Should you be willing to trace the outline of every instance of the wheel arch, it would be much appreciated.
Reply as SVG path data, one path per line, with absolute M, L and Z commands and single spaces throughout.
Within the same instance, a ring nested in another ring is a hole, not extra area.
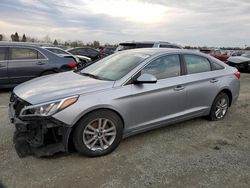
M 68 151 L 69 149 L 71 150 L 75 150 L 73 142 L 73 135 L 74 129 L 75 129 L 78 122 L 83 118 L 87 116 L 87 115 L 92 113 L 96 111 L 103 110 L 111 111 L 112 112 L 119 116 L 122 122 L 123 126 L 124 129 L 125 123 L 125 122 L 121 114 L 116 110 L 111 108 L 105 107 L 102 107 L 98 108 L 92 109 L 81 115 L 71 128 L 71 130 L 67 141 L 68 145 Z
M 55 68 L 50 69 L 44 70 L 38 75 L 41 76 L 46 72 L 51 72 L 58 73 L 58 70 Z
M 223 88 L 216 96 L 215 99 L 220 93 L 224 93 L 228 95 L 229 99 L 229 106 L 231 106 L 232 102 L 232 94 L 231 90 L 227 88 Z

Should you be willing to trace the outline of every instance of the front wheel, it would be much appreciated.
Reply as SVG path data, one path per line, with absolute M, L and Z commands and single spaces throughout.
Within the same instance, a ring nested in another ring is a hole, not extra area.
M 210 119 L 214 121 L 224 119 L 225 116 L 228 110 L 229 106 L 229 98 L 227 94 L 225 93 L 220 93 L 215 99 L 211 108 L 210 115 L 209 114 Z
M 75 129 L 73 133 L 73 142 L 76 149 L 79 153 L 87 156 L 94 157 L 105 155 L 113 151 L 119 144 L 122 138 L 123 128 L 123 124 L 121 118 L 115 113 L 111 111 L 105 110 L 99 110 L 89 114 L 80 120 L 77 124 Z

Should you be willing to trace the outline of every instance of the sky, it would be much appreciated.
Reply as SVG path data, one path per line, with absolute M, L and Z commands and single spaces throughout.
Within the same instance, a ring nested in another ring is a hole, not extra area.
M 0 33 L 4 34 L 7 38 L 13 33 L 18 32 L 20 36 L 24 33 L 28 36 L 43 39 L 47 34 L 52 39 L 67 41 L 81 40 L 85 43 L 97 40 L 104 44 L 106 43 L 115 44 L 126 41 L 166 41 L 176 43 L 181 45 L 227 47 L 238 47 L 250 46 L 250 0 L 147 0 L 0 0 Z

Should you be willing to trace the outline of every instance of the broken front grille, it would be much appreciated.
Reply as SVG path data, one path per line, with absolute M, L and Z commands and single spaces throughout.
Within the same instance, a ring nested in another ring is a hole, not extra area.
M 10 102 L 13 103 L 13 108 L 15 112 L 15 116 L 18 117 L 19 117 L 21 110 L 26 106 L 30 105 L 29 103 L 23 100 L 18 97 L 13 93 L 12 93 L 10 98 Z

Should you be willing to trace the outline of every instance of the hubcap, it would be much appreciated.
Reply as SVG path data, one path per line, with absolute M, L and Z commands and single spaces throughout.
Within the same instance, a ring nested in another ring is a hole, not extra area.
M 215 113 L 216 118 L 219 119 L 223 118 L 225 115 L 227 111 L 228 107 L 227 100 L 224 98 L 220 99 L 217 103 Z
M 83 134 L 83 141 L 87 148 L 93 151 L 100 150 L 104 150 L 108 148 L 114 141 L 116 136 L 116 128 L 114 124 L 111 120 L 104 118 L 98 118 L 100 119 L 96 119 L 89 123 L 85 128 Z

